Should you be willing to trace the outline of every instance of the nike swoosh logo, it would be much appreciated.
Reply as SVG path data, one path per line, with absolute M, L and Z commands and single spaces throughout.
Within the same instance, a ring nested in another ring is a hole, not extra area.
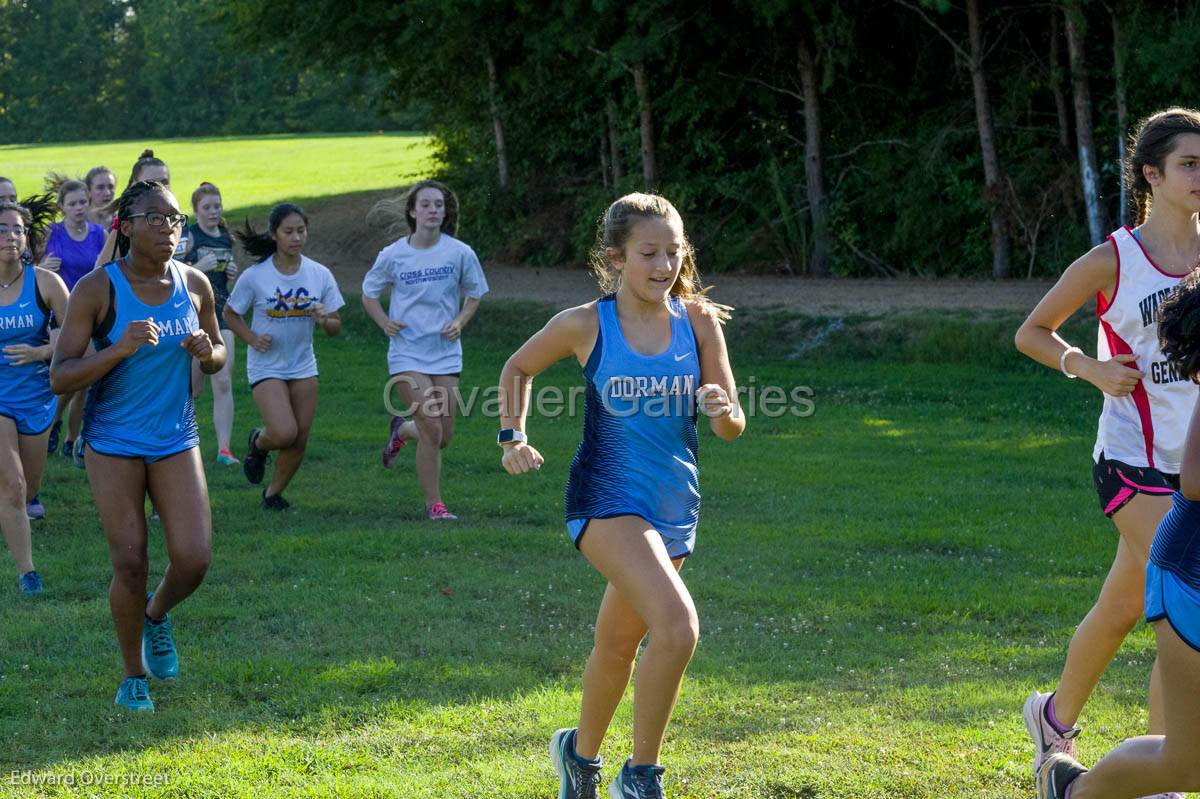
M 18 306 L 21 308 L 24 308 L 29 306 L 30 305 L 32 301 L 28 301 L 26 302 L 22 303 Z
M 176 302 L 174 306 L 175 308 L 179 308 L 181 307 L 189 301 L 185 300 L 181 300 L 181 301 L 177 303 Z
M 685 354 L 673 356 L 676 362 L 681 361 L 690 356 L 690 353 L 683 353 Z

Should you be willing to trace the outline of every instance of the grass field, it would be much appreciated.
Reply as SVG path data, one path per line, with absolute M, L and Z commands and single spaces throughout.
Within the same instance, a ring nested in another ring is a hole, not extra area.
M 817 410 L 810 418 L 752 419 L 743 439 L 729 444 L 702 434 L 703 511 L 698 550 L 684 571 L 700 612 L 702 635 L 663 754 L 674 799 L 838 797 L 1013 797 L 1033 794 L 1020 709 L 1026 693 L 1055 679 L 1068 637 L 1096 593 L 1116 543 L 1090 488 L 1089 454 L 1099 398 L 1085 386 L 1023 363 L 1007 346 L 1016 319 L 903 318 L 848 326 L 797 362 L 784 358 L 820 322 L 760 311 L 736 316 L 729 333 L 740 384 L 811 385 Z M 503 474 L 494 443 L 495 421 L 476 414 L 463 420 L 447 454 L 445 495 L 462 522 L 435 526 L 423 521 L 408 448 L 394 472 L 379 468 L 385 341 L 353 310 L 344 337 L 319 342 L 323 397 L 308 459 L 288 493 L 293 512 L 267 516 L 237 469 L 210 468 L 215 530 L 213 566 L 201 590 L 174 614 L 183 675 L 174 685 L 151 684 L 158 713 L 128 717 L 110 705 L 120 674 L 105 592 L 111 569 L 83 474 L 57 457 L 41 492 L 50 516 L 35 527 L 35 555 L 49 592 L 34 603 L 0 590 L 0 796 L 545 798 L 556 794 L 545 746 L 552 730 L 575 723 L 581 674 L 602 582 L 568 543 L 561 524 L 562 485 L 581 425 L 579 418 L 531 419 L 531 436 L 547 456 L 546 469 L 522 479 Z M 1141 732 L 1153 637 L 1139 628 L 1114 663 L 1083 719 L 1082 753 L 1089 763 L 1123 737 Z M 507 354 L 547 316 L 542 308 L 484 304 L 466 337 L 465 387 L 493 383 Z M 624 704 L 602 753 L 612 765 L 630 749 L 630 712 Z M 237 441 L 257 422 L 242 370 L 239 363 Z M 578 367 L 562 363 L 538 382 L 566 387 L 579 383 Z M 152 576 L 165 565 L 161 534 L 151 530 Z M 58 786 L 18 784 L 12 771 L 58 780 Z M 206 399 L 201 410 L 207 458 L 214 454 Z M 128 780 L 155 775 L 168 784 L 138 788 Z M 84 787 L 99 774 L 116 784 Z
M 115 171 L 119 190 L 124 187 L 134 160 L 148 146 L 170 166 L 172 184 L 182 205 L 188 206 L 191 191 L 202 181 L 214 182 L 222 191 L 228 217 L 260 213 L 273 203 L 285 200 L 304 202 L 323 197 L 404 185 L 429 171 L 431 139 L 423 134 L 346 134 L 195 138 L 153 141 L 92 142 L 76 144 L 0 146 L 0 174 L 14 180 L 21 198 L 41 189 L 44 176 L 51 170 L 82 177 L 93 166 L 106 165 Z

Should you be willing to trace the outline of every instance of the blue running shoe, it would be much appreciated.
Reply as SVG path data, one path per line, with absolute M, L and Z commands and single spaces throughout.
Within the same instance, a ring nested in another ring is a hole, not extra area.
M 172 627 L 168 615 L 164 614 L 161 620 L 153 621 L 147 617 L 144 621 L 142 647 L 142 663 L 148 675 L 160 680 L 174 680 L 178 675 L 178 658 L 172 634 Z
M 34 596 L 42 594 L 44 589 L 42 580 L 37 571 L 31 570 L 20 575 L 19 580 L 19 588 L 22 595 L 29 596 Z
M 46 510 L 38 495 L 35 495 L 33 499 L 28 503 L 26 508 L 27 512 L 27 516 L 29 520 L 41 520 L 45 518 L 46 514 Z
M 550 739 L 550 754 L 556 772 L 560 778 L 560 787 L 557 797 L 561 799 L 597 799 L 598 787 L 601 781 L 601 763 L 598 759 L 592 763 L 579 759 L 575 753 L 576 728 L 559 729 Z
M 61 420 L 55 422 L 51 429 L 47 444 L 48 450 L 48 454 L 55 454 L 58 448 L 60 439 L 60 433 L 62 424 Z
M 627 761 L 616 778 L 609 786 L 608 791 L 610 799 L 665 799 L 662 778 L 665 770 L 662 766 L 654 764 L 631 767 Z
M 155 707 L 149 696 L 148 687 L 148 679 L 144 676 L 125 678 L 120 685 L 115 699 L 114 704 L 131 710 L 153 712 Z
M 85 469 L 85 455 L 84 451 L 85 443 L 84 437 L 81 435 L 75 443 L 72 455 L 73 464 L 80 469 Z

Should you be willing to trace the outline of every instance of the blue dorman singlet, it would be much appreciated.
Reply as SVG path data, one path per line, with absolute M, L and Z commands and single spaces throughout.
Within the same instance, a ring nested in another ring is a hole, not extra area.
M 173 291 L 163 304 L 150 307 L 138 299 L 118 264 L 113 261 L 104 267 L 112 287 L 113 304 L 111 329 L 97 331 L 93 339 L 97 351 L 106 348 L 120 339 L 129 323 L 152 318 L 158 327 L 159 340 L 156 346 L 144 345 L 91 386 L 85 410 L 84 437 L 93 449 L 103 454 L 132 457 L 161 457 L 177 453 L 198 445 L 198 433 L 190 387 L 192 355 L 180 345 L 186 337 L 199 327 L 198 317 L 180 265 L 173 261 L 168 266 L 173 282 Z
M 567 522 L 632 514 L 646 519 L 667 539 L 687 539 L 695 532 L 700 504 L 695 392 L 700 384 L 700 367 L 695 337 L 683 301 L 671 297 L 671 343 L 663 353 L 648 356 L 635 352 L 626 341 L 618 316 L 614 294 L 598 301 L 599 332 L 596 343 L 584 369 L 586 381 L 583 437 L 571 466 L 565 494 L 565 515 Z
M 48 344 L 50 311 L 37 289 L 35 266 L 25 265 L 21 293 L 15 302 L 0 307 L 0 352 L 4 347 L 20 344 L 38 347 Z M 0 401 L 4 406 L 14 408 L 31 408 L 41 406 L 53 398 L 49 381 L 49 363 L 44 361 L 18 365 L 10 364 L 6 358 L 0 358 Z

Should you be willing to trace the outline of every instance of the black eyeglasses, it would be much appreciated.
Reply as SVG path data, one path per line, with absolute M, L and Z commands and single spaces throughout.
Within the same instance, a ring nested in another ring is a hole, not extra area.
M 179 213 L 171 214 L 164 214 L 156 212 L 150 212 L 139 214 L 131 215 L 125 218 L 129 220 L 141 217 L 145 217 L 148 225 L 152 227 L 160 227 L 166 224 L 172 227 L 180 227 L 186 225 L 188 218 L 186 214 Z

